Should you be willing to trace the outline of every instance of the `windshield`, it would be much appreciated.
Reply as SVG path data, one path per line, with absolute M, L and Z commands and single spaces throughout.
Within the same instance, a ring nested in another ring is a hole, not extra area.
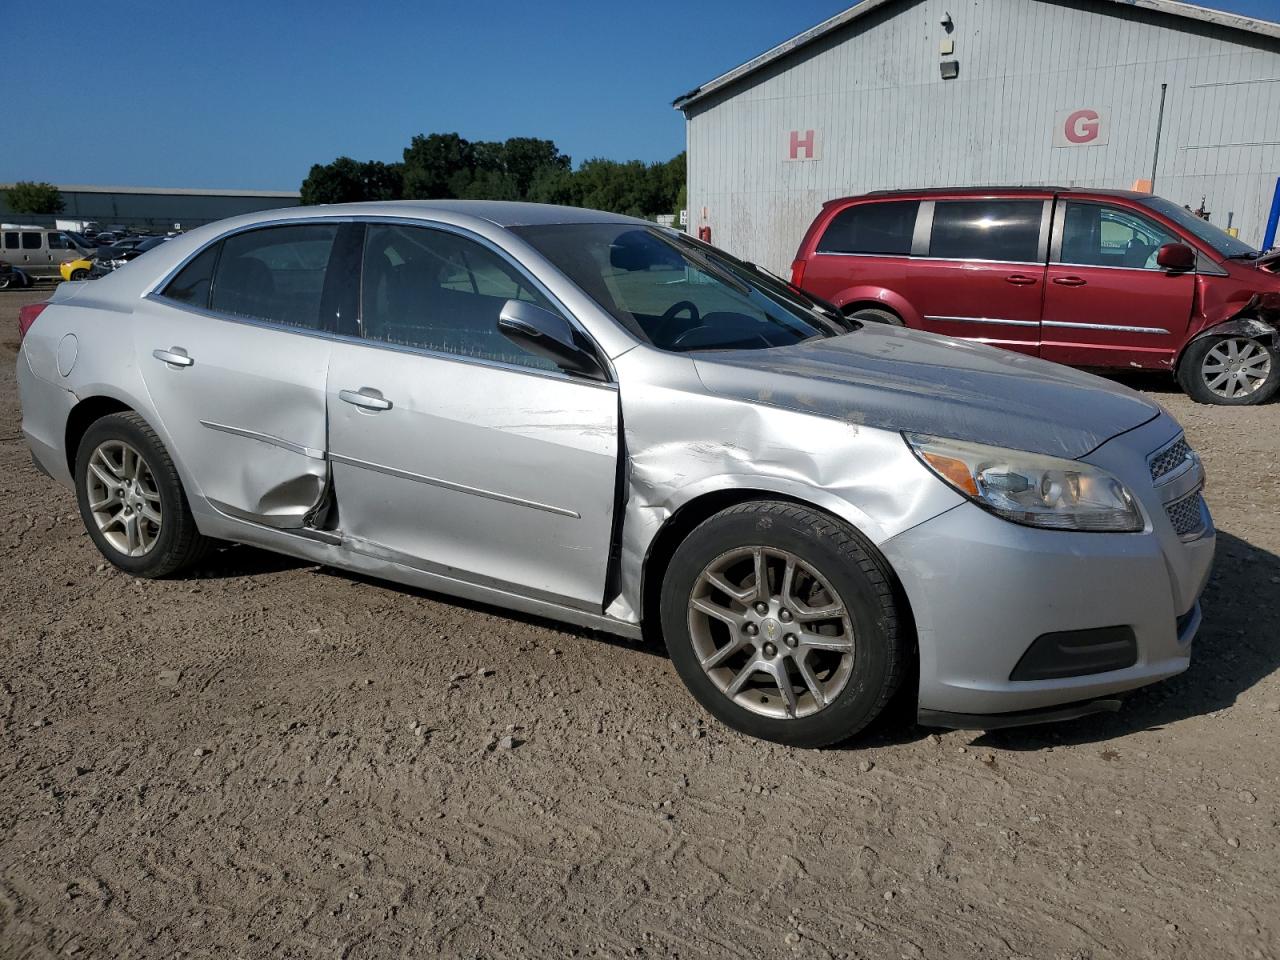
M 847 330 L 806 306 L 798 297 L 784 298 L 769 283 L 712 248 L 690 242 L 674 232 L 626 223 L 589 223 L 515 227 L 511 229 L 537 249 L 630 331 L 658 348 L 677 352 L 732 349 L 759 349 L 789 345 L 817 337 L 834 336 Z
M 1152 197 L 1139 200 L 1143 204 L 1178 224 L 1182 228 L 1210 246 L 1222 256 L 1232 258 L 1257 257 L 1259 253 L 1256 249 L 1197 216 L 1188 210 L 1162 197 Z

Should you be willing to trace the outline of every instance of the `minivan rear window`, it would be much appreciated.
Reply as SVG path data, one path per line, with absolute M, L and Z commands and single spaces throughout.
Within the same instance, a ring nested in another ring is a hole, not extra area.
M 919 201 L 886 201 L 880 202 L 858 203 L 838 213 L 827 228 L 817 247 L 818 253 L 852 253 L 857 254 L 910 255 Z
M 988 260 L 1018 262 L 1036 262 L 1040 260 L 1039 243 L 1044 202 L 1040 200 L 979 200 L 938 201 L 935 205 L 929 255 L 934 258 Z

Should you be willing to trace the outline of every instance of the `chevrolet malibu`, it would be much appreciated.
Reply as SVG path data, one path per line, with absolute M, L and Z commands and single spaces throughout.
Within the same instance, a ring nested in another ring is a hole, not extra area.
M 75 491 L 88 535 L 111 563 L 138 577 L 164 577 L 194 565 L 214 541 L 242 542 L 343 569 L 631 637 L 662 636 L 676 671 L 703 708 L 734 729 L 787 744 L 817 746 L 853 736 L 906 685 L 923 724 L 978 728 L 1057 720 L 1118 707 L 1120 694 L 1186 670 L 1215 543 L 1200 463 L 1171 416 L 1135 392 L 1055 364 L 925 332 L 848 320 L 760 269 L 672 231 L 629 217 L 539 205 L 437 201 L 325 206 L 258 214 L 199 228 L 93 283 L 63 284 L 49 302 L 22 308 L 18 365 L 24 433 L 39 468 Z

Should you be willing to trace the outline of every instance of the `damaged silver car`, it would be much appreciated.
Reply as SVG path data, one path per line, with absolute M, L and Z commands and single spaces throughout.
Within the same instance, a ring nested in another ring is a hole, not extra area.
M 18 370 L 25 436 L 41 469 L 76 491 L 87 532 L 112 564 L 137 576 L 164 577 L 192 565 L 213 540 L 243 542 L 344 569 L 632 637 L 662 636 L 678 673 L 704 708 L 730 726 L 755 736 L 808 747 L 845 739 L 869 724 L 905 684 L 926 724 L 986 728 L 1065 718 L 1117 707 L 1119 694 L 1186 670 L 1215 543 L 1199 460 L 1168 413 L 1132 391 L 1058 365 L 928 333 L 851 321 L 761 270 L 670 230 L 627 217 L 540 205 L 438 201 L 325 206 L 246 216 L 194 230 L 93 284 L 64 284 L 50 302 L 23 309 Z

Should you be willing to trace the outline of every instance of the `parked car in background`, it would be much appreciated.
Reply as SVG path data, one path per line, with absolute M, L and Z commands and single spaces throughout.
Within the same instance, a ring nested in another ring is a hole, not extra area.
M 94 239 L 94 243 L 99 246 L 107 246 L 116 242 L 122 236 L 110 231 L 103 231 L 95 235 Z
M 61 274 L 65 281 L 78 281 L 97 278 L 115 270 L 167 241 L 168 237 L 158 236 L 133 238 L 133 242 L 121 242 L 109 246 L 97 248 L 96 253 L 88 257 L 62 263 Z
M 248 215 L 191 231 L 91 285 L 61 284 L 50 302 L 22 307 L 17 372 L 24 435 L 40 468 L 75 491 L 88 535 L 113 565 L 140 577 L 168 576 L 196 562 L 213 538 L 245 542 L 336 567 L 621 634 L 663 636 L 679 676 L 710 714 L 748 734 L 802 746 L 830 743 L 862 730 L 911 676 L 924 723 L 981 728 L 1051 720 L 1118 708 L 1118 694 L 1186 670 L 1215 546 L 1200 462 L 1168 413 L 1136 392 L 1064 366 L 882 324 L 849 322 L 716 249 L 639 219 L 572 208 L 475 200 L 327 205 Z
M 88 257 L 83 257 L 78 259 L 64 262 L 60 265 L 60 274 L 63 280 L 70 281 L 80 281 L 89 279 L 92 271 L 97 261 Z
M 6 261 L 0 259 L 0 289 L 6 289 L 14 285 L 15 279 L 12 265 Z
M 2 224 L 0 228 L 0 256 L 33 279 L 58 279 L 62 262 L 80 259 L 90 255 L 91 249 L 83 246 L 72 234 L 64 231 L 42 227 Z
M 1173 370 L 1184 390 L 1200 402 L 1243 405 L 1265 402 L 1280 386 L 1280 277 L 1261 268 L 1259 252 L 1167 199 L 1139 193 L 1045 187 L 881 192 L 827 202 L 806 233 L 793 263 L 793 281 L 862 320 L 879 320 L 994 345 L 1074 366 L 1103 369 Z

